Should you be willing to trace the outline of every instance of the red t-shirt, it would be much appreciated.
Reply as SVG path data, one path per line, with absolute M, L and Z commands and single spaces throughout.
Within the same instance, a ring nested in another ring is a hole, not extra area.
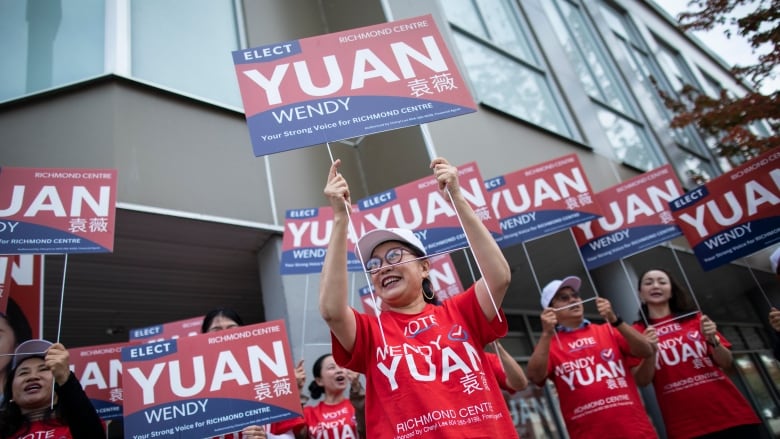
M 442 306 L 426 305 L 422 313 L 410 315 L 387 311 L 381 313 L 380 318 L 385 337 L 383 341 L 378 318 L 353 311 L 356 319 L 357 331 L 354 349 L 348 353 L 332 335 L 333 355 L 337 364 L 366 375 L 366 412 L 367 438 L 419 439 L 424 438 L 516 438 L 517 434 L 493 373 L 488 371 L 489 367 L 482 347 L 507 333 L 506 319 L 501 313 L 501 322 L 496 318 L 489 323 L 481 310 L 473 286 L 465 292 L 449 299 Z
M 506 384 L 507 376 L 500 358 L 497 354 L 490 352 L 485 352 L 486 359 L 489 364 L 491 369 L 495 375 L 497 381 L 500 388 L 508 392 L 513 395 L 517 392 L 511 388 Z
M 23 427 L 13 435 L 11 435 L 11 439 L 36 439 L 40 438 L 51 439 L 73 439 L 69 428 L 67 425 L 63 425 L 56 421 L 35 421 L 31 423 L 30 428 Z
M 759 423 L 759 419 L 743 396 L 712 358 L 712 350 L 701 333 L 701 315 L 697 314 L 693 317 L 674 321 L 666 324 L 661 323 L 671 318 L 649 320 L 655 327 L 659 339 L 653 383 L 657 400 L 663 416 L 668 438 L 673 439 L 696 437 L 740 425 Z M 731 345 L 725 338 L 718 334 L 723 345 L 728 349 Z M 645 329 L 644 324 L 635 324 L 636 329 L 641 332 Z
M 304 426 L 308 426 L 308 437 L 312 439 L 358 439 L 355 415 L 355 410 L 348 398 L 333 406 L 320 401 L 317 405 L 304 407 L 304 417 L 279 422 L 271 424 L 271 433 L 279 434 L 291 431 L 295 433 L 299 432 Z
M 628 431 L 632 438 L 657 438 L 657 434 L 647 415 L 626 360 L 630 356 L 628 344 L 618 330 L 606 325 L 589 324 L 584 327 L 570 332 L 559 332 L 551 342 L 548 362 L 547 377 L 552 380 L 557 390 L 562 413 L 570 438 L 625 438 Z

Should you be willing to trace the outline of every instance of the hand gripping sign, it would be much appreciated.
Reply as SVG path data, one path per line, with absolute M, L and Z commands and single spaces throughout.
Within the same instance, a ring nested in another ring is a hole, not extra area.
M 0 171 L 0 254 L 52 254 L 109 252 L 113 251 L 117 171 L 112 169 L 9 168 L 4 166 Z
M 431 15 L 418 17 L 319 36 L 235 51 L 233 57 L 254 153 L 258 156 L 430 122 L 476 111 L 474 103 L 439 32 Z
M 75 348 L 70 348 L 70 369 L 78 379 L 85 392 L 90 399 L 98 414 L 103 420 L 121 419 L 123 415 L 123 394 L 121 352 L 124 347 L 136 345 L 139 343 L 118 343 Z
M 496 237 L 496 241 L 504 248 L 556 232 L 601 216 L 601 210 L 576 154 L 575 153 L 484 181 L 490 198 L 490 204 L 493 212 L 500 224 L 502 234 Z
M 122 352 L 124 395 L 125 437 L 138 439 L 210 437 L 238 431 L 249 425 L 260 425 L 300 416 L 301 408 L 286 330 L 282 320 L 240 327 L 233 329 L 123 348 Z
M 704 270 L 712 269 L 780 242 L 780 152 L 776 149 L 768 152 L 670 202 L 672 213 Z
M 681 194 L 682 189 L 670 164 L 622 182 L 595 195 L 602 208 L 604 216 L 596 220 L 580 224 L 573 228 L 574 235 L 586 266 L 589 270 L 645 250 L 680 235 L 680 230 L 675 223 L 667 203 Z
M 454 208 L 450 204 L 446 194 L 439 190 L 438 182 L 435 177 L 430 176 L 403 185 L 390 190 L 361 199 L 357 204 L 360 211 L 360 228 L 357 235 L 361 236 L 371 230 L 378 228 L 403 228 L 413 230 L 425 247 L 428 256 L 459 249 L 468 245 L 466 238 Z M 458 167 L 458 179 L 461 192 L 490 232 L 495 236 L 500 234 L 500 226 L 489 207 L 482 177 L 475 161 Z

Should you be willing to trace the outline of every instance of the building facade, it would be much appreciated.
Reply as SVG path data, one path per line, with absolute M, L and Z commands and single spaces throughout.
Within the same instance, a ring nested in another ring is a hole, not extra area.
M 674 95 L 686 82 L 714 95 L 722 88 L 739 94 L 743 89 L 717 57 L 674 27 L 674 21 L 650 1 L 628 0 L 22 0 L 0 2 L 0 167 L 117 168 L 119 174 L 117 228 L 113 254 L 46 256 L 44 336 L 53 340 L 59 334 L 60 292 L 65 291 L 60 338 L 69 347 L 124 341 L 128 329 L 201 315 L 217 305 L 237 308 L 247 322 L 284 319 L 295 355 L 310 361 L 330 349 L 330 338 L 317 310 L 318 275 L 279 275 L 285 210 L 324 205 L 323 189 L 331 157 L 340 158 L 355 200 L 428 175 L 431 157 L 444 156 L 455 164 L 476 161 L 486 179 L 576 152 L 595 192 L 669 162 L 686 190 L 729 169 L 712 151 L 713 140 L 691 128 L 670 130 L 670 117 L 655 87 Z M 479 108 L 475 114 L 262 157 L 253 156 L 230 51 L 429 14 L 434 17 Z M 504 251 L 514 273 L 504 306 L 511 331 L 502 343 L 522 363 L 526 362 L 540 333 L 539 285 L 572 273 L 585 280 L 583 294 L 607 296 L 623 316 L 637 315 L 636 274 L 658 265 L 684 279 L 701 306 L 733 344 L 738 372 L 733 378 L 753 403 L 774 438 L 780 435 L 780 371 L 769 350 L 772 342 L 766 321 L 770 301 L 780 304 L 780 289 L 768 266 L 768 250 L 705 273 L 682 238 L 587 273 L 570 231 L 543 237 Z M 523 437 L 565 437 L 565 429 L 556 413 L 554 389 L 532 389 L 509 401 Z M 464 283 L 472 282 L 466 255 L 453 255 Z M 357 292 L 362 276 L 353 275 Z

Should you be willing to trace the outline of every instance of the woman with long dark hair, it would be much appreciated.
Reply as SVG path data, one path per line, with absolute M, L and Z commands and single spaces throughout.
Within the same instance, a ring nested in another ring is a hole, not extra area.
M 709 317 L 698 312 L 692 303 L 690 294 L 681 288 L 666 270 L 656 268 L 645 271 L 639 278 L 638 291 L 644 313 L 651 327 L 640 321 L 635 323 L 635 328 L 646 335 L 656 349 L 656 355 L 644 360 L 632 370 L 638 385 L 643 386 L 652 383 L 663 417 L 668 437 L 672 439 L 705 438 L 760 437 L 759 419 L 743 396 L 723 371 L 732 369 L 733 358 L 729 349 L 731 345 L 717 330 L 717 326 Z

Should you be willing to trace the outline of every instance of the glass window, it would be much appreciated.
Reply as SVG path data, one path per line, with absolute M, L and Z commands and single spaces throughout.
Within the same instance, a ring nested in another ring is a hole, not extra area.
M 0 59 L 4 60 L 3 67 L 0 71 L 0 101 L 5 101 L 104 74 L 105 15 L 104 0 L 83 0 L 76 2 L 67 2 L 51 0 L 29 0 L 25 1 L 0 1 Z
M 132 76 L 183 92 L 230 105 L 242 107 L 231 52 L 239 48 L 236 17 L 232 0 L 189 0 L 185 2 L 178 0 L 134 0 L 131 4 L 131 18 Z
M 565 125 L 544 77 L 501 54 L 456 33 L 455 38 L 465 64 L 466 69 L 480 101 L 490 106 L 555 132 L 561 132 Z M 560 134 L 569 134 L 568 130 Z
M 501 111 L 568 137 L 573 135 L 567 123 L 545 72 L 539 67 L 531 46 L 531 41 L 524 31 L 521 19 L 511 2 L 506 0 L 455 0 L 446 2 L 445 10 L 449 21 L 453 24 L 455 42 L 479 101 Z
M 616 158 L 629 165 L 645 171 L 660 166 L 661 160 L 653 143 L 647 134 L 634 105 L 630 99 L 626 85 L 619 75 L 617 67 L 604 51 L 586 15 L 579 5 L 567 0 L 556 0 L 542 3 L 568 58 L 574 67 L 585 90 L 593 101 L 599 121 L 606 133 Z M 620 33 L 627 35 L 631 32 L 613 17 L 611 23 L 617 27 Z

